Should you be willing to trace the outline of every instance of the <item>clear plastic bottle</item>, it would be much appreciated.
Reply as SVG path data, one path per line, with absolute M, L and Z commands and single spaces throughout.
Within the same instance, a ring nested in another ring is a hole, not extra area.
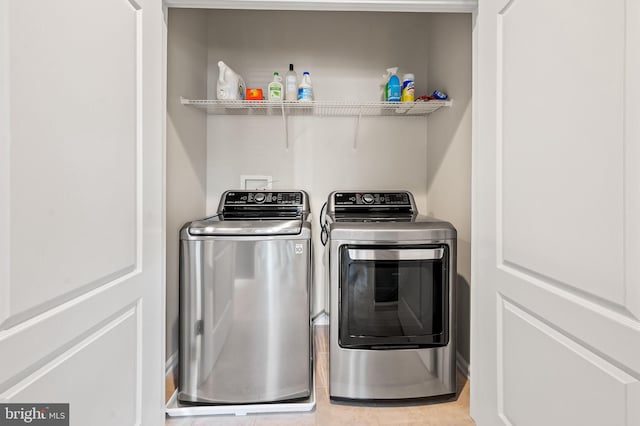
M 313 91 L 309 72 L 305 71 L 303 74 L 302 80 L 298 88 L 298 101 L 313 101 Z
M 288 101 L 294 101 L 298 99 L 298 91 L 297 74 L 294 70 L 293 64 L 289 64 L 289 70 L 285 76 L 285 99 Z
M 278 72 L 274 72 L 274 78 L 272 82 L 268 86 L 268 99 L 271 101 L 283 101 L 283 86 L 281 82 L 282 78 L 280 77 Z

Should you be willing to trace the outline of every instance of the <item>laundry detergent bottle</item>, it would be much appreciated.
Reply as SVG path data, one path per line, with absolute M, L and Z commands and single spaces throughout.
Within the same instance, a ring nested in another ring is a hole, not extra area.
M 245 90 L 246 86 L 243 78 L 222 61 L 218 61 L 219 73 L 217 83 L 217 98 L 220 100 L 243 100 L 245 97 Z
M 309 72 L 305 71 L 303 74 L 302 80 L 299 86 L 298 91 L 298 101 L 313 101 L 313 91 Z

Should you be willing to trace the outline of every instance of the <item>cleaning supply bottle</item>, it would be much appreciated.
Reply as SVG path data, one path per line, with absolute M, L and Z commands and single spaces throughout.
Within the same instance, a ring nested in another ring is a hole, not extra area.
M 401 86 L 399 77 L 396 75 L 397 71 L 397 68 L 391 68 L 386 71 L 391 71 L 391 75 L 389 78 L 387 86 L 387 92 L 386 101 L 391 102 L 399 102 L 401 98 Z
M 217 100 L 244 100 L 245 96 L 245 90 L 246 86 L 244 80 L 240 75 L 236 73 L 227 65 L 222 61 L 218 61 L 219 70 L 219 74 L 217 82 Z
M 268 86 L 268 97 L 269 101 L 283 101 L 283 86 L 281 82 L 282 80 L 278 72 L 274 72 L 274 78 L 272 82 Z
M 382 92 L 381 99 L 384 101 L 388 101 L 388 92 L 389 80 L 393 74 L 397 73 L 398 69 L 397 67 L 394 67 L 386 69 L 386 74 L 382 76 L 382 81 L 381 79 L 380 87 L 382 88 Z
M 415 98 L 415 79 L 414 74 L 408 73 L 403 76 L 402 86 L 401 101 L 404 102 L 414 102 Z
M 288 101 L 294 101 L 298 99 L 298 91 L 297 74 L 294 70 L 293 64 L 289 64 L 289 70 L 285 76 L 285 99 Z
M 310 76 L 309 72 L 305 71 L 303 74 L 302 80 L 298 88 L 298 101 L 313 101 L 313 93 Z

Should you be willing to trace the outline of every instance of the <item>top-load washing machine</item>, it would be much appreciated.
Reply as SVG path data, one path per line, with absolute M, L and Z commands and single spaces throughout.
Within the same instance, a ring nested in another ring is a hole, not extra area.
M 312 383 L 312 347 L 310 311 L 311 262 L 311 231 L 308 196 L 304 191 L 227 191 L 221 197 L 217 215 L 186 224 L 181 231 L 180 288 L 180 340 L 178 400 L 185 403 L 236 404 L 272 402 L 305 398 L 310 395 Z
M 412 194 L 406 191 L 338 191 L 331 194 L 327 202 L 328 262 L 330 289 L 330 395 L 332 399 L 389 400 L 453 396 L 456 391 L 455 371 L 454 300 L 456 269 L 456 230 L 450 223 L 419 215 Z

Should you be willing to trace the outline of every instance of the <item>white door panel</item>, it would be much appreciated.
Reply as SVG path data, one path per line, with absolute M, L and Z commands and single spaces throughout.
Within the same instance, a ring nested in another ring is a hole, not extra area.
M 71 424 L 158 424 L 162 422 L 164 357 L 163 350 L 163 176 L 163 18 L 160 0 L 109 0 L 83 1 L 5 0 L 0 2 L 0 195 L 0 366 L 0 401 L 33 403 L 70 402 Z
M 28 16 L 24 23 L 10 22 L 11 145 L 10 158 L 11 275 L 9 311 L 2 314 L 7 319 L 31 310 L 31 315 L 129 272 L 136 268 L 136 206 L 138 184 L 136 172 L 142 159 L 137 157 L 137 118 L 136 113 L 137 11 L 126 0 L 90 2 L 67 0 L 63 6 L 55 2 L 9 2 L 10 17 Z
M 638 412 L 640 407 L 627 401 L 626 396 L 630 389 L 640 386 L 638 380 L 596 355 L 588 349 L 503 298 L 498 303 L 498 331 L 499 365 L 498 376 L 502 378 L 498 391 L 499 405 L 508 423 L 521 426 L 547 424 L 549 413 L 553 413 L 553 423 L 567 425 L 585 425 L 625 424 L 625 420 L 631 412 Z M 531 347 L 535 347 L 535 362 L 531 362 Z M 562 383 L 562 386 L 549 386 L 554 383 Z
M 4 1 L 0 3 L 0 324 L 9 316 L 10 262 L 10 215 L 9 211 L 10 177 L 11 168 L 10 155 L 10 127 L 8 121 L 10 117 L 10 94 L 9 69 L 8 65 L 10 55 L 8 2 Z
M 621 344 L 622 341 L 637 342 L 640 326 L 635 318 L 611 305 L 603 305 L 595 301 L 580 298 L 555 286 L 508 268 L 500 267 L 495 275 L 496 279 L 505 284 L 500 287 L 498 295 L 516 301 L 522 307 L 535 314 L 585 346 L 590 347 L 622 368 L 640 371 L 640 357 L 638 357 L 638 348 L 632 344 L 628 345 Z
M 5 348 L 20 348 L 20 350 L 0 350 L 0 365 L 12 367 L 0 369 L 0 384 L 5 385 L 0 389 L 4 389 L 27 376 L 34 369 L 51 360 L 55 355 L 68 349 L 80 338 L 85 337 L 115 314 L 113 308 L 127 299 L 126 309 L 139 302 L 134 294 L 142 292 L 141 280 L 126 277 L 49 310 L 43 314 L 2 332 L 0 343 Z
M 626 295 L 625 306 L 635 317 L 640 319 L 640 264 L 638 257 L 640 250 L 640 197 L 640 136 L 640 100 L 638 96 L 640 89 L 640 49 L 640 1 L 626 1 L 625 73 L 624 122 L 625 139 L 624 152 L 625 162 L 623 166 L 625 171 L 625 215 L 624 219 L 625 227 L 625 274 L 624 278 Z M 640 390 L 635 394 L 640 396 Z M 640 424 L 640 419 L 635 423 Z
M 477 131 L 474 137 L 472 336 L 471 411 L 478 425 L 509 424 L 591 424 L 634 425 L 640 417 L 638 402 L 640 391 L 640 239 L 640 83 L 640 7 L 636 1 L 570 1 L 491 0 L 480 2 L 477 23 L 477 80 L 474 95 Z
M 498 71 L 502 77 L 498 92 L 503 94 L 498 100 L 498 149 L 501 153 L 502 178 L 498 183 L 502 201 L 498 214 L 502 211 L 502 221 L 498 226 L 503 235 L 502 255 L 505 263 L 534 273 L 552 282 L 594 295 L 620 305 L 625 303 L 623 275 L 624 195 L 622 162 L 624 150 L 624 1 L 581 2 L 578 10 L 549 1 L 538 2 L 514 0 L 500 13 L 498 25 Z M 605 108 L 594 107 L 594 100 L 610 100 Z M 550 241 L 563 250 L 549 250 Z M 601 267 L 605 261 L 609 268 Z
M 63 403 L 74 401 L 70 419 L 72 424 L 87 425 L 131 425 L 140 423 L 139 403 L 141 395 L 140 370 L 141 362 L 137 345 L 141 316 L 138 307 L 134 306 L 82 338 L 61 354 L 7 390 L 0 398 L 5 400 L 31 402 L 36 401 L 46 401 L 50 403 Z M 100 359 L 99 368 L 89 369 L 78 375 L 78 365 L 94 365 Z

